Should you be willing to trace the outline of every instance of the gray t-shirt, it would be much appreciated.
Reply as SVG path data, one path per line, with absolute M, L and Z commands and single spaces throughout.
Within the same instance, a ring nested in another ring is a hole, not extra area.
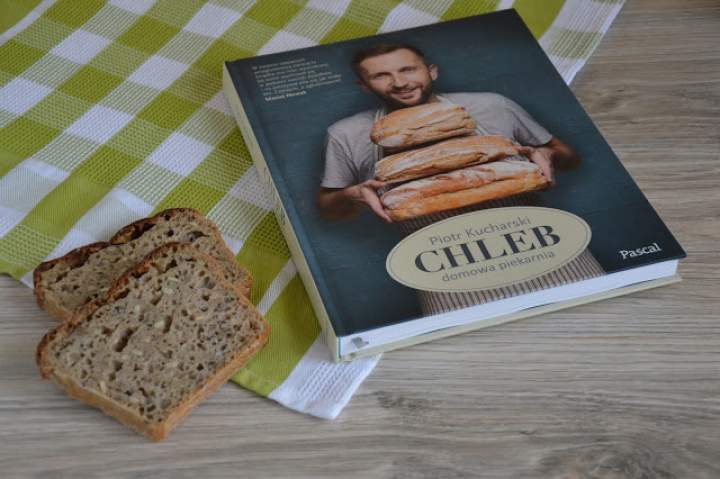
M 338 121 L 328 128 L 325 143 L 325 169 L 321 185 L 326 188 L 344 188 L 373 178 L 375 173 L 376 153 L 369 134 L 375 120 L 376 110 L 368 110 Z M 496 93 L 453 93 L 441 95 L 444 99 L 466 108 L 486 134 L 505 136 L 524 146 L 538 146 L 551 141 L 552 135 L 540 125 L 521 107 L 510 99 Z

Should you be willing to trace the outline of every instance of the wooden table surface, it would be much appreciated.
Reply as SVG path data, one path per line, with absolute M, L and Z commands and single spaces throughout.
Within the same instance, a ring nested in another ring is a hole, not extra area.
M 540 478 L 720 478 L 720 247 L 720 3 L 716 0 L 629 0 L 608 35 L 571 87 L 650 200 L 690 255 L 679 268 L 685 280 L 681 283 L 386 354 L 338 420 L 328 422 L 294 413 L 229 383 L 202 405 L 162 444 L 151 443 L 98 412 L 67 398 L 53 383 L 40 380 L 34 361 L 34 346 L 54 321 L 35 305 L 31 291 L 5 276 L 0 278 L 0 477 L 306 477 L 433 478 L 475 477 Z

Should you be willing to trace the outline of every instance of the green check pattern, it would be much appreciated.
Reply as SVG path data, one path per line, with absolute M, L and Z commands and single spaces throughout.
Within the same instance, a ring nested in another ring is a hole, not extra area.
M 519 12 L 567 81 L 582 67 L 622 6 L 623 0 L 477 0 L 335 0 L 213 0 L 208 2 L 161 0 L 34 0 L 0 0 L 3 17 L 0 38 L 0 270 L 31 286 L 31 271 L 41 262 L 86 243 L 103 240 L 123 225 L 168 207 L 196 207 L 218 224 L 236 257 L 252 271 L 256 280 L 251 299 L 271 322 L 273 333 L 267 348 L 233 378 L 235 382 L 297 410 L 323 417 L 335 417 L 377 361 L 377 357 L 341 365 L 332 364 L 320 338 L 320 331 L 253 164 L 221 90 L 222 61 L 359 37 L 512 7 Z

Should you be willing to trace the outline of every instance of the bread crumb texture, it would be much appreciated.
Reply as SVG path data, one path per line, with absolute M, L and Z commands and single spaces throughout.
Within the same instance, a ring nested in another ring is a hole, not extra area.
M 264 322 L 254 308 L 232 288 L 226 287 L 202 257 L 188 247 L 165 248 L 151 259 L 146 268 L 137 268 L 115 287 L 111 294 L 111 301 L 101 306 L 64 337 L 49 343 L 48 359 L 55 370 L 60 370 L 84 389 L 93 390 L 138 415 L 149 425 L 165 421 L 170 413 L 205 384 L 240 351 L 256 340 L 264 328 Z M 110 264 L 127 261 L 124 251 L 144 248 L 155 240 L 149 238 L 141 243 L 124 245 L 93 265 L 93 276 L 101 277 Z M 165 224 L 155 234 L 189 238 L 197 233 L 192 225 Z M 82 280 L 83 289 L 89 285 L 85 276 Z M 206 236 L 198 235 L 195 241 L 200 241 Z
M 247 281 L 247 273 L 235 263 L 231 254 L 218 239 L 215 226 L 196 212 L 189 210 L 170 210 L 148 220 L 135 223 L 127 242 L 120 244 L 111 244 L 82 258 L 77 258 L 73 261 L 58 261 L 49 269 L 43 272 L 38 287 L 42 288 L 49 301 L 55 301 L 69 310 L 74 310 L 91 301 L 104 297 L 111 286 L 120 275 L 131 268 L 158 247 L 169 242 L 181 242 L 188 243 L 218 260 L 225 276 L 231 283 L 240 284 Z

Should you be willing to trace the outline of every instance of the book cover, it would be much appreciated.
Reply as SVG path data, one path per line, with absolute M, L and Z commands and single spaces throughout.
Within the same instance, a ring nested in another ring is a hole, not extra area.
M 668 282 L 676 273 L 677 262 L 685 253 L 619 161 L 514 10 L 500 12 L 339 43 L 228 62 L 225 66 L 225 90 L 260 174 L 274 193 L 278 218 L 336 359 L 345 359 L 600 298 Z

